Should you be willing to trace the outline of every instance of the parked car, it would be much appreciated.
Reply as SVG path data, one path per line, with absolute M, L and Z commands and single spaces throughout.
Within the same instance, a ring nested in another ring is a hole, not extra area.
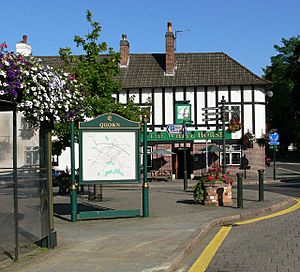
M 53 169 L 52 170 L 52 174 L 53 186 L 58 186 L 59 184 L 59 180 L 62 174 L 63 171 L 64 173 L 64 171 Z

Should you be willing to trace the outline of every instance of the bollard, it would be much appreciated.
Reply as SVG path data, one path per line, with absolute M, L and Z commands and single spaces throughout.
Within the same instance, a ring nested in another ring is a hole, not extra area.
M 235 174 L 237 175 L 237 208 L 243 208 L 243 183 L 242 179 L 243 177 L 243 173 L 239 173 Z
M 260 169 L 258 170 L 259 178 L 259 201 L 264 201 L 264 169 Z
M 143 217 L 149 217 L 149 186 L 147 182 L 144 182 L 142 187 L 143 193 L 143 201 L 142 199 L 143 205 L 142 204 L 143 211 Z

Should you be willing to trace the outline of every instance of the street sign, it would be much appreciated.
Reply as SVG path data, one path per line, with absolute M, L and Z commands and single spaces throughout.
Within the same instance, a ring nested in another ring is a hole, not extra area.
M 220 120 L 220 118 L 204 118 L 206 119 L 202 119 L 202 121 L 213 121 Z
M 276 132 L 274 132 L 270 134 L 269 137 L 269 145 L 279 145 L 279 141 L 278 143 L 279 138 L 279 134 Z
M 276 132 L 274 132 L 270 134 L 269 137 L 270 142 L 278 142 L 279 138 L 279 134 Z
M 210 115 L 220 115 L 220 113 L 216 112 L 209 112 L 205 113 L 203 113 L 201 114 L 205 116 Z
M 183 131 L 183 125 L 171 124 L 172 125 L 168 125 L 167 128 L 167 132 L 170 134 L 181 134 Z
M 202 108 L 202 110 L 205 110 L 203 111 L 208 110 L 217 110 L 220 108 L 218 107 L 208 107 L 206 108 Z

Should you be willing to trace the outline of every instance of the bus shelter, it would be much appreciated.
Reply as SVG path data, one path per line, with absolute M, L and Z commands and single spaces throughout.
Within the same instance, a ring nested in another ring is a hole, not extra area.
M 51 154 L 51 134 L 49 129 L 42 125 L 38 128 L 34 128 L 29 124 L 21 113 L 16 111 L 16 103 L 2 99 L 0 101 L 0 213 L 0 239 L 1 243 L 0 252 L 0 261 L 9 258 L 14 260 L 18 260 L 19 254 L 31 250 L 36 246 L 52 248 L 56 246 L 56 233 L 54 229 L 53 218 L 53 204 Z

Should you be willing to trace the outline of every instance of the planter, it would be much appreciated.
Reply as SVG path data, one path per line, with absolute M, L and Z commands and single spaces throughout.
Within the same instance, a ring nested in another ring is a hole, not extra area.
M 204 184 L 205 190 L 204 205 L 211 206 L 221 206 L 228 205 L 232 204 L 232 186 L 228 184 L 220 183 L 206 183 Z

